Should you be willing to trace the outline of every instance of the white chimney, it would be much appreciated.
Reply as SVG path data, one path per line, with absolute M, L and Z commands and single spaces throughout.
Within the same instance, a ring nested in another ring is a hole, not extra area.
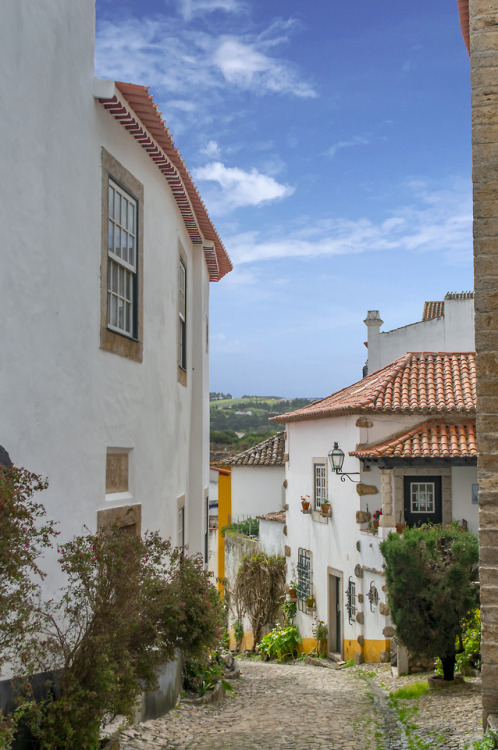
M 368 339 L 367 343 L 368 351 L 368 375 L 380 368 L 380 328 L 383 323 L 378 310 L 371 310 L 367 312 L 367 316 L 364 322 L 368 329 Z

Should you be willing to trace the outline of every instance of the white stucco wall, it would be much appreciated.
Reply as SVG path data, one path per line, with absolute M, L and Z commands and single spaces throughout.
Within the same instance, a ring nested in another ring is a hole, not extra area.
M 374 325 L 368 328 L 368 368 L 369 374 L 390 363 L 407 352 L 412 351 L 444 351 L 448 352 L 475 351 L 474 318 L 474 299 L 445 299 L 444 304 L 444 316 L 426 321 L 421 321 L 391 331 L 381 332 Z
M 97 510 L 139 502 L 142 507 L 142 529 L 158 529 L 164 536 L 176 539 L 178 519 L 177 498 L 185 494 L 187 539 L 191 551 L 202 551 L 205 516 L 203 503 L 208 491 L 208 368 L 206 337 L 209 294 L 207 270 L 201 248 L 192 245 L 168 185 L 144 150 L 104 109 L 93 96 L 94 0 L 68 3 L 64 0 L 5 0 L 0 11 L 3 116 L 0 120 L 0 159 L 4 189 L 0 210 L 2 273 L 0 277 L 0 315 L 3 322 L 0 368 L 0 442 L 8 451 L 14 463 L 47 476 L 51 485 L 41 498 L 50 516 L 60 522 L 61 539 L 96 528 Z M 100 349 L 101 179 L 101 151 L 102 145 L 144 185 L 143 362 L 138 363 Z M 180 244 L 187 262 L 188 284 L 187 387 L 177 383 L 177 300 L 178 256 Z M 130 492 L 115 499 L 105 494 L 106 451 L 111 446 L 130 450 Z M 49 590 L 58 586 L 53 562 L 47 561 Z
M 452 489 L 453 511 L 453 518 L 460 521 L 467 520 L 468 528 L 476 534 L 478 533 L 478 504 L 472 502 L 473 492 L 473 485 L 477 485 L 477 467 L 472 467 L 458 466 L 452 468 Z
M 259 519 L 259 540 L 261 547 L 266 554 L 271 555 L 284 555 L 285 541 L 286 538 L 284 534 L 284 525 L 282 522 Z
M 285 468 L 281 466 L 231 466 L 231 486 L 232 520 L 240 520 L 249 516 L 254 517 L 261 514 L 278 510 L 283 507 L 283 484 L 285 476 Z

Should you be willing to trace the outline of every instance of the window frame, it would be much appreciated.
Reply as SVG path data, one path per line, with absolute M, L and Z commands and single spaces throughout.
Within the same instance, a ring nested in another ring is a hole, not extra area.
M 138 274 L 137 253 L 138 203 L 134 196 L 109 175 L 108 180 L 108 232 L 107 323 L 107 327 L 111 330 L 137 341 L 137 300 Z M 113 322 L 113 300 L 116 300 L 114 312 L 117 322 Z M 122 326 L 119 321 L 121 311 L 123 311 L 123 321 Z M 119 217 L 115 212 L 117 202 L 119 206 Z M 126 240 L 123 246 L 123 236 Z M 116 195 L 120 197 L 116 202 Z M 117 245 L 115 239 L 119 237 Z M 125 216 L 123 221 L 123 212 Z
M 187 265 L 183 257 L 180 254 L 178 266 L 178 367 L 186 372 L 187 368 L 187 298 L 188 288 L 187 284 L 188 280 Z
M 101 149 L 102 174 L 101 195 L 101 320 L 100 331 L 100 349 L 140 362 L 143 356 L 143 233 L 144 186 L 104 148 Z M 135 258 L 133 277 L 133 304 L 131 328 L 130 332 L 109 323 L 108 315 L 110 271 L 111 267 L 122 268 L 130 271 L 130 264 L 125 262 L 114 252 L 109 253 L 108 242 L 108 233 L 110 213 L 109 208 L 109 189 L 111 181 L 129 199 L 135 202 L 134 223 L 135 236 L 134 234 Z
M 297 576 L 297 589 L 298 609 L 302 612 L 307 612 L 306 599 L 312 595 L 312 552 L 303 548 L 299 548 L 298 551 Z
M 321 510 L 322 502 L 328 498 L 328 483 L 327 462 L 325 458 L 313 458 L 313 506 L 314 510 L 319 511 Z M 321 477 L 317 476 L 317 469 L 320 469 Z

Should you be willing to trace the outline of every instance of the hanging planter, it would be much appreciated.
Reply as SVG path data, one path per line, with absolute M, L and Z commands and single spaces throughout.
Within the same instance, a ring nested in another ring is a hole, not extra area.
M 315 609 L 316 605 L 315 598 L 312 596 L 306 598 L 306 605 L 308 609 Z

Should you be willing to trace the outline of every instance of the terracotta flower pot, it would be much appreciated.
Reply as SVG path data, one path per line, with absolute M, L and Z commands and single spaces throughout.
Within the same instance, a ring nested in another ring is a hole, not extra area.
M 302 500 L 301 502 L 302 506 L 302 510 L 309 510 L 310 506 L 310 503 L 311 502 Z
M 379 527 L 379 520 L 373 520 L 373 527 L 374 529 L 378 529 Z
M 288 591 L 289 598 L 294 599 L 297 597 L 297 590 L 292 588 L 293 589 L 289 588 Z
M 322 504 L 321 507 L 321 514 L 326 516 L 331 515 L 331 507 L 330 503 L 326 503 L 328 504 Z
M 396 524 L 396 532 L 398 533 L 402 533 L 404 526 L 403 524 Z

